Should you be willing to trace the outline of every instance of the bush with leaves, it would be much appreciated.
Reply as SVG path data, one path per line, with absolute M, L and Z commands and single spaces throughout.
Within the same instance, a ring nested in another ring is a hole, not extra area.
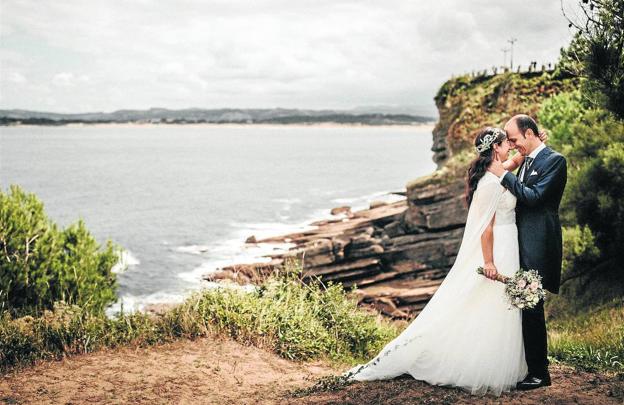
M 46 217 L 43 204 L 34 194 L 25 192 L 18 186 L 12 185 L 7 193 L 0 190 L 0 310 L 8 310 L 18 314 L 37 313 L 43 310 L 52 308 L 55 301 L 60 301 L 81 306 L 90 311 L 102 311 L 109 304 L 116 300 L 116 279 L 112 268 L 118 260 L 118 248 L 109 240 L 103 250 L 81 221 L 61 230 Z
M 575 37 L 569 46 L 562 51 L 562 65 L 569 71 L 578 76 L 587 78 L 583 85 L 585 95 L 591 98 L 596 106 L 602 106 L 620 118 L 624 118 L 624 0 L 583 0 L 578 3 L 581 12 L 565 13 L 570 27 L 576 30 Z
M 606 110 L 592 107 L 584 97 L 584 93 L 577 91 L 558 95 L 545 102 L 539 113 L 539 121 L 550 133 L 549 143 L 568 158 L 568 181 L 561 207 L 561 215 L 564 226 L 564 273 L 562 277 L 563 292 L 572 295 L 582 296 L 588 300 L 606 300 L 624 293 L 624 277 L 619 265 L 624 259 L 624 205 L 620 204 L 624 197 L 624 122 Z
M 561 283 L 565 285 L 567 281 L 581 276 L 584 269 L 591 268 L 595 266 L 599 261 L 601 253 L 595 242 L 595 237 L 587 225 L 583 226 L 575 225 L 577 226 L 565 227 L 563 230 L 563 260 L 562 264 L 563 270 Z
M 126 313 L 110 318 L 102 314 L 95 314 L 77 306 L 55 303 L 52 310 L 46 310 L 39 316 L 14 317 L 7 312 L 0 312 L 0 372 L 18 365 L 28 364 L 39 359 L 47 359 L 127 345 L 144 346 L 173 341 L 180 338 L 193 338 L 217 335 L 227 336 L 245 344 L 269 349 L 284 358 L 301 361 L 322 358 L 339 363 L 363 362 L 382 349 L 385 344 L 399 334 L 400 329 L 377 312 L 359 308 L 354 288 L 348 291 L 330 281 L 325 284 L 317 277 L 304 283 L 301 262 L 288 260 L 281 270 L 272 274 L 259 286 L 251 291 L 221 286 L 196 292 L 183 303 L 168 310 L 159 316 L 153 316 L 142 312 Z

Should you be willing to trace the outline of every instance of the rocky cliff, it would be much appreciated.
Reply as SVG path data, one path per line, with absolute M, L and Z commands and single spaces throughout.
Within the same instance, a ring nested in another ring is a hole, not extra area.
M 438 170 L 430 175 L 407 183 L 405 192 L 406 200 L 390 204 L 373 203 L 369 209 L 351 213 L 348 208 L 336 209 L 337 219 L 316 222 L 317 229 L 253 242 L 261 243 L 290 242 L 296 245 L 288 252 L 271 256 L 272 262 L 229 266 L 207 276 L 208 280 L 230 279 L 240 283 L 257 282 L 271 272 L 280 269 L 289 258 L 302 259 L 305 277 L 317 276 L 326 281 L 341 282 L 345 287 L 358 286 L 356 293 L 361 305 L 373 307 L 392 318 L 410 318 L 418 314 L 441 283 L 453 263 L 460 244 L 467 211 L 464 202 L 464 176 L 468 163 L 473 157 L 471 144 L 479 129 L 487 125 L 502 126 L 507 119 L 518 113 L 527 113 L 534 116 L 544 99 L 563 90 L 576 86 L 572 79 L 550 72 L 525 74 L 509 73 L 499 75 L 472 77 L 464 76 L 447 81 L 441 88 L 435 98 L 440 118 L 433 131 L 433 151 Z

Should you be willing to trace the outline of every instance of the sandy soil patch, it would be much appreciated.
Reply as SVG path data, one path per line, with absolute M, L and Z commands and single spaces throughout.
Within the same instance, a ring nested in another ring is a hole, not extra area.
M 321 361 L 304 363 L 289 361 L 265 350 L 240 344 L 227 338 L 214 337 L 195 340 L 181 340 L 173 343 L 145 348 L 123 348 L 70 357 L 59 361 L 47 361 L 9 373 L 0 380 L 0 403 L 11 404 L 282 404 L 522 404 L 624 404 L 624 375 L 614 376 L 578 371 L 570 367 L 558 365 L 551 366 L 553 386 L 532 391 L 504 393 L 501 397 L 488 396 L 476 397 L 455 388 L 434 387 L 405 375 L 394 380 L 354 383 L 335 391 L 324 391 L 295 395 L 296 390 L 313 387 L 318 378 L 330 375 L 339 375 L 346 367 L 332 366 Z

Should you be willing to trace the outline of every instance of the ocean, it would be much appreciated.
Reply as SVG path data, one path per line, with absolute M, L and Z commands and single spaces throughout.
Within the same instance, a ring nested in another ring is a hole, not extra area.
M 107 311 L 112 315 L 123 303 L 124 311 L 141 309 L 148 304 L 181 301 L 193 291 L 215 285 L 201 279 L 202 275 L 228 264 L 267 260 L 262 255 L 289 246 L 245 246 L 244 242 L 251 234 L 259 238 L 305 229 L 311 221 L 330 217 L 330 208 L 349 204 L 353 210 L 366 208 L 371 200 L 395 201 L 402 198 L 389 192 L 404 191 L 406 182 L 434 171 L 431 126 L 393 127 L 346 126 L 239 126 L 98 125 L 55 127 L 0 127 L 0 185 L 5 193 L 10 184 L 17 184 L 43 201 L 48 217 L 64 227 L 81 219 L 101 244 L 109 239 L 124 248 L 122 260 L 117 268 L 120 300 Z

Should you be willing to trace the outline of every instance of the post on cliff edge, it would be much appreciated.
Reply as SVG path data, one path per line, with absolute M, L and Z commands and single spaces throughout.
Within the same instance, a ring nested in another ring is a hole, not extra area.
M 501 51 L 502 51 L 504 55 L 504 59 L 503 68 L 505 68 L 507 67 L 506 63 L 507 59 L 506 60 L 507 53 L 511 50 L 508 48 L 502 48 Z
M 507 41 L 508 42 L 511 44 L 510 51 L 510 70 L 513 70 L 513 50 L 514 44 L 517 40 L 517 39 L 512 37 L 512 38 Z

